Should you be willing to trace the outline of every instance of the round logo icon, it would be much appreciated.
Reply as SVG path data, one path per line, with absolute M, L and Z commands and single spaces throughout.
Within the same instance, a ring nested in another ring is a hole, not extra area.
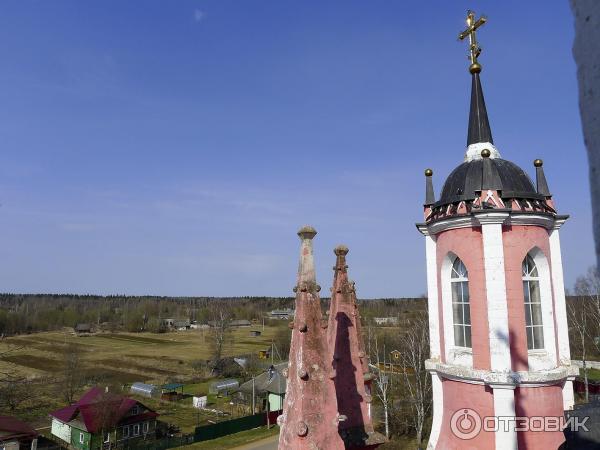
M 467 408 L 465 409 L 460 409 L 453 414 L 451 418 L 451 430 L 455 436 L 462 440 L 469 440 L 475 438 L 480 433 L 482 426 L 482 422 L 480 417 L 476 411 Z

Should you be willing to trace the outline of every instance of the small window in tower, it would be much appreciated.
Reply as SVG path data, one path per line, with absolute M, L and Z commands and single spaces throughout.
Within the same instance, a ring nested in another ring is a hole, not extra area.
M 526 330 L 528 350 L 544 349 L 544 343 L 540 286 L 540 280 L 537 268 L 532 257 L 528 254 L 523 261 L 522 268 Z
M 454 261 L 451 274 L 452 303 L 453 315 L 454 337 L 454 342 L 456 346 L 472 348 L 471 337 L 471 324 L 468 279 L 468 272 L 463 262 L 457 257 Z

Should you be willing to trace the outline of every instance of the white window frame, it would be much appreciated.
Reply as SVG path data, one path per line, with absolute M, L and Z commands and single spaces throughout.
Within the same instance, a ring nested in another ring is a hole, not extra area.
M 527 339 L 527 345 L 528 351 L 545 351 L 545 345 L 544 321 L 542 311 L 541 284 L 541 279 L 538 268 L 532 256 L 527 254 L 522 263 L 522 275 L 524 296 L 525 318 L 525 327 Z M 534 331 L 537 327 L 541 332 L 541 339 L 536 337 Z M 539 317 L 540 323 L 533 324 L 533 317 Z M 537 286 L 537 298 L 533 299 L 536 289 L 531 286 Z
M 149 422 L 144 422 L 142 426 L 142 430 L 144 434 L 148 433 L 149 431 Z
M 556 319 L 554 311 L 553 288 L 551 270 L 549 257 L 538 247 L 533 247 L 528 253 L 537 268 L 540 285 L 540 295 L 542 307 L 542 317 L 544 341 L 545 349 L 533 350 L 527 350 L 528 356 L 528 370 L 532 372 L 552 370 L 558 366 L 557 357 L 556 334 Z
M 450 274 L 450 286 L 452 306 L 452 318 L 454 341 L 455 347 L 472 350 L 472 333 L 470 307 L 470 298 L 468 278 L 468 270 L 463 261 L 456 256 L 452 263 Z M 455 308 L 459 308 L 462 316 L 462 321 L 458 323 L 455 322 Z M 454 286 L 457 285 L 460 292 L 460 298 L 455 298 L 454 293 Z M 456 340 L 456 327 L 459 327 L 462 335 L 462 339 Z M 468 311 L 468 320 L 465 320 L 465 312 Z M 466 287 L 466 296 L 465 294 Z
M 132 424 L 133 430 L 133 436 L 139 436 L 140 434 L 140 424 L 134 424 L 133 426 Z
M 135 406 L 131 408 L 130 414 L 133 415 L 138 415 L 140 411 L 139 412 L 139 408 L 136 404 Z
M 80 431 L 79 438 L 79 442 L 80 444 L 84 444 L 85 440 L 85 436 L 83 432 Z
M 105 432 L 105 434 L 106 438 L 104 439 L 103 440 L 104 443 L 110 443 L 110 432 Z
M 125 439 L 130 437 L 130 427 L 129 425 L 125 425 L 123 428 L 123 438 Z

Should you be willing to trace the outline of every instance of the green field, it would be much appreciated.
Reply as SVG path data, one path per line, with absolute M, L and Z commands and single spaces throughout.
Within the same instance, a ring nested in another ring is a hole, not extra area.
M 196 372 L 192 366 L 193 361 L 210 359 L 210 335 L 208 330 L 191 330 L 161 334 L 143 333 L 102 333 L 85 336 L 77 336 L 70 330 L 47 332 L 0 339 L 0 372 L 20 375 L 39 382 L 31 385 L 36 391 L 36 397 L 14 411 L 2 410 L 0 414 L 17 415 L 39 426 L 48 425 L 47 412 L 66 405 L 60 392 L 60 380 L 63 376 L 67 352 L 74 347 L 80 356 L 79 370 L 89 382 L 82 388 L 81 393 L 97 380 L 97 384 L 117 387 L 138 381 L 156 384 L 178 381 L 185 384 L 184 393 L 190 395 L 207 393 L 209 381 L 202 379 L 203 374 Z M 177 402 L 169 402 L 143 398 L 138 398 L 161 414 L 163 420 L 180 426 L 183 432 L 191 432 L 198 423 L 204 424 L 229 418 L 208 413 L 198 415 L 198 410 L 192 408 L 190 397 Z M 234 329 L 228 335 L 224 349 L 224 356 L 254 354 L 271 346 L 271 339 L 279 328 L 287 324 L 278 322 L 271 326 L 261 326 Z M 210 397 L 212 403 L 209 407 L 237 415 L 242 413 L 237 406 L 233 408 L 229 404 L 229 399 Z M 251 329 L 263 330 L 261 337 L 250 337 Z
M 70 329 L 62 332 L 48 332 L 1 339 L 0 344 L 0 354 L 5 353 L 0 360 L 0 370 L 11 370 L 31 376 L 54 375 L 64 367 L 65 353 L 70 346 L 75 346 L 80 350 L 83 366 L 96 372 L 106 372 L 113 381 L 127 383 L 134 381 L 162 383 L 171 378 L 190 379 L 195 375 L 190 362 L 210 358 L 210 337 L 208 331 L 192 330 L 160 334 L 144 333 L 103 333 L 86 336 L 76 336 Z M 224 350 L 224 356 L 232 356 L 253 353 L 269 347 L 277 326 L 266 326 L 261 337 L 250 337 L 249 332 L 252 328 L 241 328 L 230 331 Z M 262 325 L 255 328 L 262 330 Z

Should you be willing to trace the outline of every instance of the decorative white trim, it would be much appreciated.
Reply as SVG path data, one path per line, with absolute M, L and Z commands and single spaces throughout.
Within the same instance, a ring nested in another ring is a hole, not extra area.
M 515 410 L 514 391 L 514 387 L 509 387 L 492 385 L 494 402 L 494 415 L 501 420 L 504 418 L 512 418 L 516 416 Z M 506 420 L 499 423 L 498 430 L 494 433 L 495 439 L 495 450 L 518 450 L 517 434 L 514 420 Z
M 574 366 L 568 366 L 562 365 L 554 369 L 542 372 L 517 371 L 501 372 L 469 368 L 448 364 L 444 364 L 437 360 L 430 359 L 425 362 L 426 370 L 437 373 L 443 378 L 475 384 L 497 385 L 528 387 L 535 387 L 559 384 L 578 375 L 580 370 Z
M 574 395 L 573 384 L 572 380 L 568 379 L 565 383 L 562 390 L 563 392 L 563 404 L 564 410 L 573 410 L 575 402 Z
M 529 252 L 537 268 L 539 276 L 539 282 L 544 342 L 544 347 L 543 351 L 535 350 L 528 351 L 528 363 L 530 371 L 538 371 L 551 369 L 557 367 L 555 328 L 554 311 L 553 313 L 552 289 L 550 267 L 547 259 L 540 249 L 536 247 Z
M 427 234 L 425 238 L 426 250 L 427 278 L 428 298 L 429 324 L 430 348 L 430 356 L 434 358 L 441 356 L 440 329 L 440 318 L 438 308 L 439 297 L 438 294 L 437 261 L 437 250 L 435 238 Z
M 436 221 L 429 224 L 424 224 L 423 228 L 420 223 L 417 227 L 423 235 L 426 228 L 428 235 L 436 235 L 443 231 L 461 228 L 470 228 L 479 225 L 472 215 L 465 215 L 461 216 L 454 216 Z
M 502 158 L 500 154 L 496 147 L 490 142 L 486 142 L 484 143 L 475 143 L 468 146 L 465 153 L 464 161 L 468 162 L 473 160 L 482 159 L 481 151 L 485 149 L 490 149 L 490 159 L 498 158 Z
M 549 213 L 539 213 L 523 212 L 503 209 L 505 210 L 474 210 L 469 214 L 464 214 L 445 218 L 433 221 L 429 223 L 421 223 L 416 225 L 419 231 L 424 235 L 435 235 L 447 230 L 480 226 L 483 222 L 494 223 L 501 221 L 506 225 L 540 226 L 548 230 L 554 230 L 560 228 L 567 219 L 562 217 L 557 217 Z
M 483 247 L 487 306 L 487 315 L 489 331 L 489 345 L 491 369 L 495 371 L 511 371 L 510 337 L 509 333 L 506 291 L 506 284 L 502 232 L 501 215 L 491 213 L 477 218 L 483 219 L 482 224 Z M 509 215 L 505 212 L 504 218 Z
M 550 230 L 554 228 L 557 221 L 554 216 L 550 214 L 528 213 L 511 213 L 509 217 L 506 222 L 507 225 L 537 226 L 540 226 L 548 230 Z
M 441 379 L 436 372 L 431 372 L 432 382 L 433 413 L 430 435 L 427 448 L 428 450 L 432 450 L 436 448 L 441 429 L 443 416 L 443 388 Z
M 448 253 L 442 260 L 440 271 L 442 302 L 442 311 L 445 354 L 445 361 L 449 364 L 453 364 L 464 367 L 471 368 L 473 367 L 472 351 L 463 347 L 455 347 L 452 304 L 451 279 L 451 273 L 454 260 L 457 256 L 453 253 Z
M 510 214 L 508 211 L 488 210 L 478 210 L 472 212 L 475 218 L 480 225 L 492 224 L 496 224 L 501 225 L 506 221 Z
M 566 219 L 557 222 L 557 227 L 549 234 L 551 272 L 554 298 L 555 310 L 555 317 L 558 341 L 558 353 L 560 364 L 570 363 L 570 352 L 567 317 L 563 273 L 561 250 L 560 244 L 559 229 Z

